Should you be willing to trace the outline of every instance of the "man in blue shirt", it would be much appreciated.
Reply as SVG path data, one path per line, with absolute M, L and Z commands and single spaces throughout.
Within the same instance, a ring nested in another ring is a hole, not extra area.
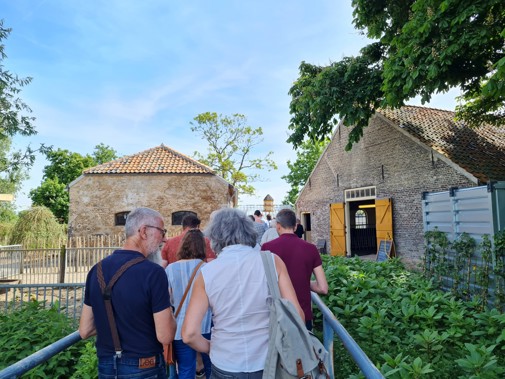
M 83 339 L 97 334 L 96 346 L 99 363 L 98 372 L 100 378 L 108 378 L 124 375 L 133 378 L 166 378 L 166 368 L 163 356 L 163 344 L 168 344 L 173 340 L 176 328 L 169 297 L 167 277 L 162 267 L 146 259 L 142 260 L 124 271 L 112 288 L 110 297 L 112 303 L 114 319 L 122 351 L 116 351 L 102 291 L 98 279 L 96 264 L 87 275 L 84 303 L 80 321 L 79 332 Z M 159 213 L 149 208 L 138 208 L 129 213 L 125 226 L 126 240 L 122 250 L 117 250 L 110 256 L 104 259 L 101 264 L 105 284 L 109 283 L 114 274 L 127 262 L 140 257 L 146 258 L 158 252 L 160 245 L 166 241 L 163 219 Z

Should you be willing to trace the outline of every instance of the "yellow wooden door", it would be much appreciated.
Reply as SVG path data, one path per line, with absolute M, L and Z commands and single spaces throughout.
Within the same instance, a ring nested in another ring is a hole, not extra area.
M 344 203 L 336 203 L 330 205 L 330 252 L 332 256 L 345 256 L 346 254 L 345 225 L 345 213 L 344 211 L 345 207 Z
M 389 240 L 393 240 L 393 228 L 392 205 L 392 199 L 375 199 L 376 219 L 376 230 L 377 246 L 380 246 L 380 241 L 385 239 Z

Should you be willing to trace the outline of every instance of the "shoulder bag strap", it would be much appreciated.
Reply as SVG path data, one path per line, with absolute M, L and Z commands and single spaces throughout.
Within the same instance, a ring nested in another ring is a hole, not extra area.
M 102 295 L 105 305 L 110 329 L 117 357 L 121 357 L 122 350 L 119 338 L 117 327 L 115 320 L 111 302 L 111 292 L 112 288 L 117 281 L 120 277 L 127 269 L 136 264 L 140 262 L 145 260 L 145 257 L 138 257 L 127 262 L 122 265 L 119 269 L 113 276 L 107 285 L 105 283 L 102 267 L 102 261 L 99 262 L 97 266 L 97 276 L 100 287 L 102 291 Z
M 273 254 L 269 251 L 261 251 L 261 255 L 263 262 L 268 283 L 270 293 L 273 298 L 281 298 L 277 279 L 277 272 L 274 263 L 274 259 Z
M 193 280 L 197 272 L 200 267 L 204 262 L 203 259 L 194 269 L 187 285 L 184 293 L 182 297 L 178 307 L 174 316 L 176 319 L 180 311 L 188 293 L 191 286 Z
M 269 341 L 268 350 L 262 377 L 263 378 L 267 379 L 276 377 L 276 371 L 278 359 L 278 354 L 276 346 L 277 334 L 278 330 L 276 326 L 277 318 L 274 304 L 270 308 L 270 316 Z M 277 272 L 275 267 L 273 254 L 269 251 L 261 251 L 260 253 L 263 263 L 268 284 L 269 291 L 272 297 L 272 302 L 280 298 L 280 292 L 277 279 Z

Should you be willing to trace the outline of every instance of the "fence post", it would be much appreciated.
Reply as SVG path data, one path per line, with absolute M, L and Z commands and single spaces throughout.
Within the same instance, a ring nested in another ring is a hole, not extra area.
M 20 253 L 19 256 L 19 274 L 21 275 L 23 274 L 24 264 L 24 250 L 20 250 L 19 253 Z
M 66 246 L 64 245 L 62 245 L 60 252 L 60 256 L 59 275 L 59 283 L 65 283 L 65 272 L 66 264 L 65 266 L 66 260 Z

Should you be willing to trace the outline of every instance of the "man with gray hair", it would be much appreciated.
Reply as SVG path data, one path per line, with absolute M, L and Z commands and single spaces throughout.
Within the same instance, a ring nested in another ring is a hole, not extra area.
M 262 245 L 260 250 L 268 250 L 278 255 L 285 263 L 299 302 L 304 312 L 307 329 L 312 330 L 312 321 L 313 317 L 311 305 L 311 291 L 321 294 L 327 294 L 328 290 L 328 286 L 324 271 L 322 267 L 322 261 L 316 246 L 301 239 L 294 232 L 296 225 L 296 215 L 291 209 L 283 209 L 276 214 L 276 226 L 279 237 Z M 313 273 L 316 280 L 310 280 Z
M 79 329 L 80 336 L 84 339 L 96 334 L 96 347 L 98 359 L 98 374 L 100 378 L 119 377 L 125 376 L 139 378 L 166 378 L 166 366 L 163 356 L 163 344 L 168 344 L 173 340 L 176 328 L 168 291 L 168 279 L 162 267 L 146 258 L 158 253 L 161 244 L 166 241 L 163 219 L 160 213 L 149 208 L 138 208 L 129 213 L 125 226 L 126 241 L 122 249 L 116 251 L 93 267 L 87 275 L 85 294 Z

